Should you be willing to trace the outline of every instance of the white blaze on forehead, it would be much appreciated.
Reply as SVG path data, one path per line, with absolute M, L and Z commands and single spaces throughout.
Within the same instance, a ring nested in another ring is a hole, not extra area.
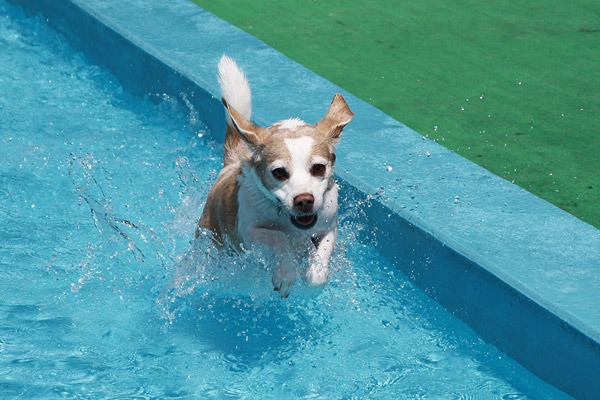
M 279 127 L 279 129 L 287 129 L 292 130 L 297 128 L 301 126 L 307 125 L 305 122 L 298 118 L 292 118 L 294 119 L 289 119 L 277 122 L 274 125 Z
M 288 209 L 294 213 L 294 198 L 303 193 L 307 193 L 313 195 L 314 199 L 314 208 L 315 212 L 320 212 L 326 190 L 329 184 L 329 180 L 313 176 L 310 172 L 311 163 L 316 162 L 321 158 L 313 153 L 313 147 L 316 140 L 309 136 L 304 136 L 297 138 L 288 138 L 284 139 L 284 144 L 289 154 L 289 160 L 286 164 L 290 175 L 283 185 L 273 192 Z
M 302 169 L 306 168 L 309 159 L 311 155 L 312 146 L 314 142 L 313 138 L 306 136 L 302 136 L 304 137 L 289 139 L 284 139 L 285 144 L 290 154 L 292 163 L 295 169 Z

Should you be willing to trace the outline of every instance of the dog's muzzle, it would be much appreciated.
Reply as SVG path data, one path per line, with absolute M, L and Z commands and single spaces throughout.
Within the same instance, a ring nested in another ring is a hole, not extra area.
M 297 216 L 291 215 L 291 221 L 294 226 L 300 229 L 308 229 L 312 227 L 316 224 L 318 218 L 316 213 L 310 214 L 314 212 L 313 208 L 315 200 L 313 195 L 309 193 L 303 193 L 294 197 L 293 203 L 295 211 L 303 215 Z
M 317 214 L 311 214 L 313 215 L 297 216 L 291 216 L 291 221 L 293 225 L 299 229 L 305 230 L 308 229 L 312 228 L 317 222 L 318 216 Z

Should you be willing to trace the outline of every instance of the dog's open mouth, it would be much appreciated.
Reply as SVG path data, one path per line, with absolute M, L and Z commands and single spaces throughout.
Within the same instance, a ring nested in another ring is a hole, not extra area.
M 296 227 L 300 229 L 308 229 L 312 227 L 316 224 L 318 218 L 317 214 L 312 214 L 314 215 L 298 216 L 292 216 L 291 219 L 292 224 Z

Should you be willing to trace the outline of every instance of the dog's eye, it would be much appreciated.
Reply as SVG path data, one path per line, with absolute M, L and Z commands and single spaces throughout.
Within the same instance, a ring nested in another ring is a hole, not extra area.
M 276 169 L 272 170 L 272 174 L 276 179 L 281 181 L 285 180 L 289 178 L 289 175 L 285 168 L 274 168 Z
M 311 168 L 311 170 L 310 171 L 313 176 L 322 176 L 324 175 L 326 170 L 326 166 L 323 164 L 314 164 Z

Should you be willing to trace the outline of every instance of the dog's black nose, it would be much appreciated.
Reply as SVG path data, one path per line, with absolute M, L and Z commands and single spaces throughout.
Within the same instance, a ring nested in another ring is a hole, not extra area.
M 304 193 L 299 195 L 294 198 L 294 207 L 299 211 L 303 213 L 307 213 L 312 211 L 314 202 L 314 198 L 312 194 L 306 193 Z

